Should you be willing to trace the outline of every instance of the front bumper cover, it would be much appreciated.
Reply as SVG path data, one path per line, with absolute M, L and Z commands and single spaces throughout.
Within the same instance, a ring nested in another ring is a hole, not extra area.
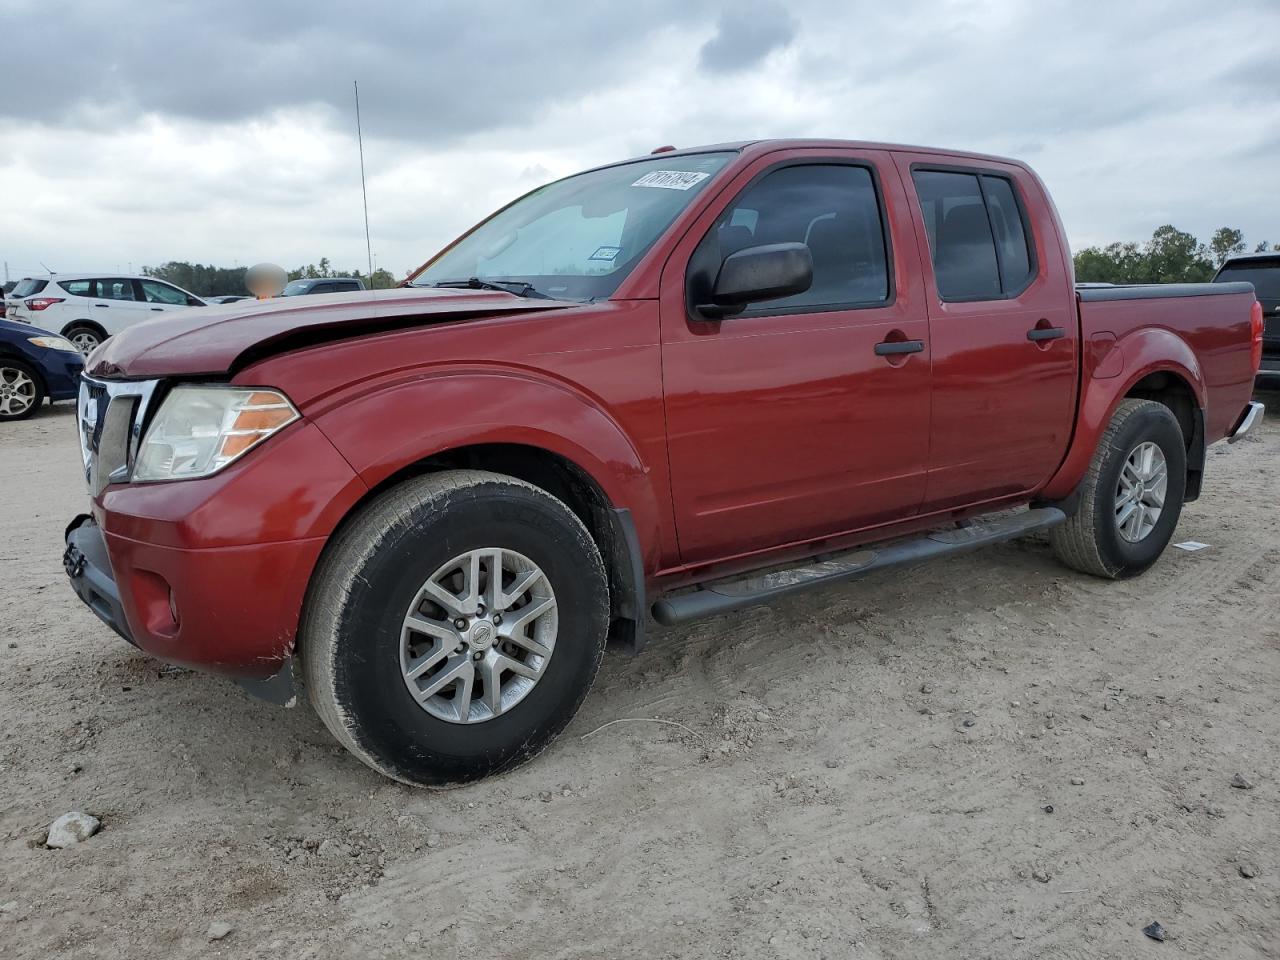
M 139 646 L 129 625 L 117 582 L 114 576 L 102 529 L 89 514 L 80 514 L 66 527 L 63 565 L 75 593 L 99 618 L 120 636 L 135 647 Z M 231 678 L 243 689 L 258 698 L 281 705 L 292 706 L 296 704 L 299 686 L 294 673 L 294 658 L 287 657 L 278 673 L 262 679 L 242 677 Z
M 80 514 L 67 526 L 64 537 L 66 545 L 63 557 L 63 566 L 78 597 L 105 623 L 130 644 L 137 645 L 130 631 L 110 564 L 105 541 L 100 528 L 89 514 Z

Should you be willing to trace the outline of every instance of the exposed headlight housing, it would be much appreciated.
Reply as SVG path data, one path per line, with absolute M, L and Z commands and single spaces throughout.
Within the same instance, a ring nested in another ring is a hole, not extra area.
M 271 389 L 192 385 L 179 385 L 169 392 L 143 438 L 131 476 L 136 481 L 172 480 L 205 477 L 217 472 L 299 417 L 297 410 L 283 393 Z
M 50 336 L 37 336 L 27 338 L 29 342 L 36 346 L 53 350 L 72 352 L 78 352 L 78 348 L 68 340 L 62 337 L 49 335 Z

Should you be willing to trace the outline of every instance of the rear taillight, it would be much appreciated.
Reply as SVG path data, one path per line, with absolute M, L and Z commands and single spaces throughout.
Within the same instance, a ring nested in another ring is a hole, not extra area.
M 1262 356 L 1264 327 L 1263 313 L 1261 304 L 1256 299 L 1252 305 L 1251 316 L 1251 332 L 1252 336 L 1251 347 L 1252 370 L 1256 373 L 1260 366 Z
M 63 302 L 63 298 L 53 298 L 41 297 L 28 299 L 24 301 L 28 309 L 35 311 L 41 311 L 55 304 Z

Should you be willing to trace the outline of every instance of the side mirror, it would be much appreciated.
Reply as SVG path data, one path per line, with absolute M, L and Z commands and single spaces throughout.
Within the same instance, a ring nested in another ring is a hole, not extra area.
M 743 248 L 725 258 L 716 277 L 710 303 L 698 305 L 698 311 L 709 318 L 721 318 L 741 312 L 751 303 L 786 297 L 803 292 L 811 286 L 813 278 L 812 256 L 806 243 L 788 242 Z

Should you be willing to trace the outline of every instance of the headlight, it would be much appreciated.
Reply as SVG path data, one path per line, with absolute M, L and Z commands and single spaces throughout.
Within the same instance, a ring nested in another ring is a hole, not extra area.
M 177 386 L 170 391 L 144 436 L 131 478 L 139 481 L 170 480 L 203 477 L 215 473 L 300 416 L 288 398 L 272 389 L 191 386 Z
M 73 352 L 78 352 L 78 348 L 68 340 L 59 336 L 38 336 L 28 338 L 29 342 L 39 347 L 54 350 Z

